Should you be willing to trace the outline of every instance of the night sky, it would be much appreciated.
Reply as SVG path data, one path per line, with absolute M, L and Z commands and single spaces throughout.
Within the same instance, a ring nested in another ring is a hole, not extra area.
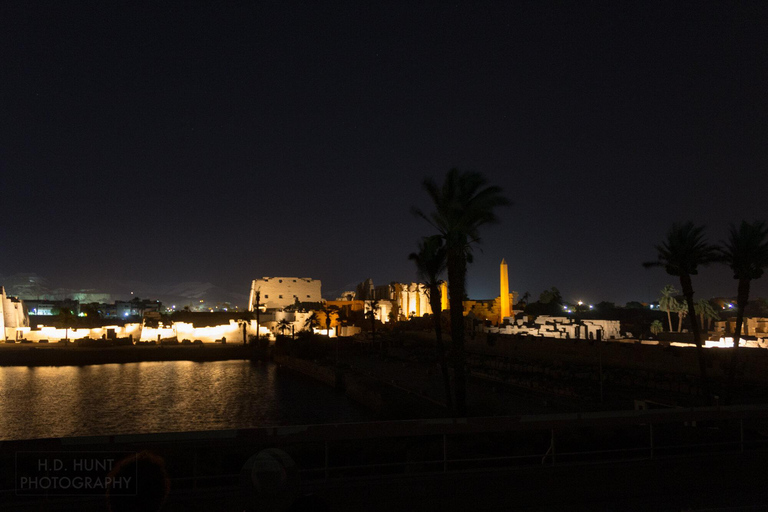
M 503 189 L 514 205 L 500 212 L 500 224 L 485 228 L 467 279 L 471 298 L 489 298 L 498 295 L 498 262 L 507 258 L 511 289 L 537 294 L 556 285 L 567 300 L 628 302 L 656 298 L 661 287 L 676 280 L 659 269 L 642 269 L 672 222 L 690 220 L 708 226 L 711 242 L 723 240 L 729 223 L 766 218 L 768 146 L 768 2 L 553 2 L 395 3 L 372 7 L 365 2 L 237 2 L 29 2 L 4 2 L 0 8 L 0 107 L 1 275 L 32 271 L 63 287 L 92 288 L 130 280 L 164 284 L 204 280 L 244 294 L 255 276 L 297 276 L 318 278 L 330 298 L 370 276 L 376 284 L 416 279 L 408 255 L 432 228 L 410 213 L 411 206 L 431 209 L 420 182 L 428 175 L 440 180 L 449 167 L 480 171 Z M 735 295 L 736 283 L 726 269 L 711 268 L 693 281 L 699 296 Z M 768 296 L 768 277 L 754 284 L 753 295 Z

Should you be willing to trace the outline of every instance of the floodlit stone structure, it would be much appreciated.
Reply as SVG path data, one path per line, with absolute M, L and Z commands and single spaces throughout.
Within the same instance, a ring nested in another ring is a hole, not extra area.
M 585 319 L 578 322 L 568 317 L 556 317 L 545 315 L 540 315 L 532 322 L 526 322 L 522 319 L 517 319 L 512 323 L 497 327 L 489 327 L 479 326 L 479 329 L 489 333 L 538 336 L 565 339 L 618 339 L 622 337 L 620 329 L 620 320 L 595 320 Z
M 253 311 L 256 306 L 256 293 L 259 292 L 259 302 L 261 306 L 270 309 L 278 309 L 293 305 L 297 302 L 322 302 L 321 281 L 309 278 L 287 277 L 264 277 L 252 281 L 249 299 L 248 311 Z
M 500 323 L 503 323 L 505 318 L 510 317 L 510 306 L 509 287 L 508 268 L 505 259 L 502 259 L 500 266 Z
M 19 328 L 29 327 L 29 316 L 23 301 L 15 297 L 7 296 L 4 287 L 0 286 L 0 324 L 4 339 L 16 339 Z
M 367 302 L 376 300 L 380 302 L 379 309 L 387 311 L 383 313 L 376 313 L 376 318 L 385 323 L 392 317 L 398 320 L 404 320 L 411 317 L 421 317 L 432 313 L 428 287 L 422 283 L 401 283 L 393 282 L 387 285 L 374 286 L 371 278 L 358 285 L 356 293 L 357 298 Z M 446 281 L 442 281 L 440 285 L 441 299 L 441 310 L 448 310 L 448 290 Z M 366 311 L 370 310 L 370 306 L 366 306 Z M 383 301 L 389 304 L 382 305 Z

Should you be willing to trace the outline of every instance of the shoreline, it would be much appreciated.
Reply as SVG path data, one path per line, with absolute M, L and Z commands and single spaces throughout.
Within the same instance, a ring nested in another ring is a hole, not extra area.
M 45 347 L 20 345 L 0 347 L 0 366 L 83 366 L 87 365 L 186 360 L 200 362 L 240 359 L 267 359 L 267 350 L 245 345 L 210 345 L 174 346 L 162 345 L 103 347 L 52 346 Z

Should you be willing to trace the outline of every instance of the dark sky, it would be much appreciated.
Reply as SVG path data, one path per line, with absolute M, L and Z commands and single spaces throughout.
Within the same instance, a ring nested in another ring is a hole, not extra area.
M 724 239 L 729 223 L 766 218 L 768 146 L 768 2 L 560 2 L 386 3 L 375 8 L 364 2 L 236 2 L 26 2 L 0 6 L 0 189 L 2 193 L 0 275 L 34 271 L 56 283 L 81 288 L 102 286 L 107 280 L 156 282 L 207 281 L 244 293 L 253 277 L 287 275 L 319 278 L 330 296 L 370 276 L 378 284 L 416 278 L 407 256 L 430 227 L 410 214 L 411 205 L 431 208 L 420 182 L 428 175 L 440 179 L 450 167 L 479 171 L 504 189 L 514 206 L 501 212 L 499 224 L 482 230 L 483 240 L 467 278 L 470 297 L 496 297 L 499 261 L 508 260 L 511 289 L 534 294 L 556 285 L 567 300 L 648 300 L 674 278 L 641 267 L 674 220 L 706 224 L 712 241 Z M 735 282 L 725 269 L 707 269 L 693 282 L 702 296 L 735 295 Z M 768 296 L 768 278 L 755 284 L 752 294 Z

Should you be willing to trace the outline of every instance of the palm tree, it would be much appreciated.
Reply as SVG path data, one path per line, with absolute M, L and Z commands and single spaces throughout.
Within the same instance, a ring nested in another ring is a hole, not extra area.
M 655 246 L 657 253 L 657 261 L 642 263 L 645 268 L 660 266 L 665 268 L 666 272 L 670 275 L 679 277 L 681 288 L 687 307 L 698 357 L 704 395 L 709 399 L 709 384 L 706 368 L 705 354 L 703 349 L 701 335 L 694 309 L 693 289 L 691 276 L 698 274 L 698 266 L 705 265 L 719 260 L 718 248 L 706 242 L 703 234 L 704 230 L 703 226 L 695 226 L 691 221 L 683 224 L 674 224 L 668 232 L 665 240 L 659 245 Z
M 314 310 L 310 315 L 305 321 L 304 328 L 309 330 L 312 334 L 314 328 L 320 325 L 319 317 Z
M 678 315 L 678 327 L 677 331 L 678 333 L 682 332 L 682 326 L 683 320 L 688 313 L 688 308 L 687 301 L 685 300 L 682 302 L 677 302 L 676 310 L 675 310 Z
M 713 320 L 719 319 L 719 316 L 709 301 L 705 299 L 699 299 L 694 306 L 694 310 L 699 317 L 703 331 L 709 331 L 710 321 Z
M 330 327 L 334 319 L 334 315 L 337 319 L 339 314 L 339 307 L 332 305 L 323 304 L 322 309 L 325 318 L 326 332 L 329 339 L 330 337 Z
M 282 318 L 277 324 L 277 328 L 283 336 L 286 329 L 290 329 L 292 325 L 291 321 L 290 323 L 286 318 Z
M 671 312 L 677 310 L 678 306 L 675 296 L 679 291 L 671 285 L 667 285 L 661 290 L 662 296 L 659 301 L 659 304 L 662 309 L 666 311 L 668 317 L 669 327 L 669 331 L 673 333 L 673 329 L 671 317 Z
M 651 323 L 650 328 L 650 330 L 652 334 L 657 335 L 663 331 L 663 325 L 660 320 L 655 320 Z
M 748 303 L 751 280 L 760 278 L 768 264 L 768 228 L 762 220 L 749 223 L 743 220 L 738 229 L 731 224 L 728 240 L 724 244 L 721 252 L 723 262 L 729 265 L 734 273 L 734 279 L 738 279 L 737 300 L 737 314 L 736 327 L 734 335 L 734 345 L 728 379 L 729 389 L 732 393 L 733 388 L 739 343 L 744 319 L 744 311 Z
M 466 416 L 466 357 L 464 347 L 464 331 L 463 302 L 465 295 L 465 286 L 467 263 L 471 261 L 471 244 L 480 241 L 479 228 L 486 224 L 496 223 L 498 219 L 495 213 L 497 207 L 509 205 L 509 201 L 503 196 L 501 188 L 496 186 L 486 186 L 487 182 L 482 174 L 475 172 L 461 172 L 454 168 L 448 171 L 441 187 L 431 178 L 424 179 L 423 186 L 433 202 L 434 211 L 428 215 L 418 209 L 413 210 L 415 214 L 421 217 L 436 228 L 445 241 L 449 290 L 449 294 L 456 413 L 460 416 Z
M 65 343 L 69 343 L 68 336 L 68 331 L 72 328 L 75 321 L 76 317 L 71 309 L 67 306 L 62 305 L 59 309 L 58 314 L 58 322 L 61 327 L 65 328 Z
M 438 361 L 440 365 L 444 383 L 446 402 L 446 407 L 450 410 L 452 406 L 450 379 L 445 356 L 445 348 L 442 338 L 440 276 L 446 269 L 446 250 L 441 236 L 435 235 L 422 238 L 418 245 L 418 252 L 409 254 L 409 258 L 415 262 L 418 276 L 426 285 L 433 317 Z
M 371 323 L 372 337 L 372 341 L 376 341 L 375 340 L 376 313 L 379 308 L 380 301 L 378 299 L 374 299 L 369 301 L 370 309 L 365 312 L 364 316 L 369 319 L 370 319 Z

